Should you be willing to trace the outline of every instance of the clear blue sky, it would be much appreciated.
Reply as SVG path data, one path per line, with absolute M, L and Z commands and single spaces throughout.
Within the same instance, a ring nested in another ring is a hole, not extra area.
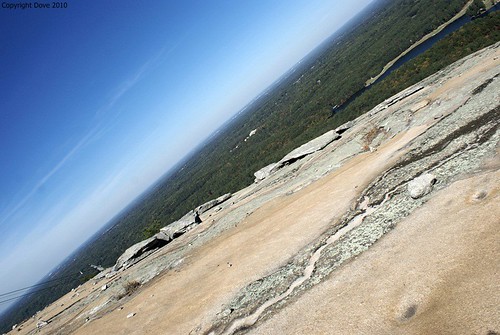
M 194 147 L 367 4 L 370 0 L 342 1 L 338 0 L 160 1 L 69 1 L 66 9 L 0 9 L 0 293 L 32 284 L 41 278 Z

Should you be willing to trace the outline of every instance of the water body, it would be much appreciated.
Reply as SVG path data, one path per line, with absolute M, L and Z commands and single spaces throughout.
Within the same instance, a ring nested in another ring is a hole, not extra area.
M 385 72 L 381 77 L 377 79 L 374 83 L 376 83 L 382 80 L 400 67 L 405 63 L 414 58 L 418 56 L 429 49 L 435 44 L 442 39 L 452 33 L 456 31 L 466 24 L 474 20 L 470 16 L 464 15 L 447 26 L 440 32 L 427 40 L 413 49 L 404 56 L 402 57 Z M 497 10 L 500 8 L 500 3 L 498 3 L 486 12 L 477 17 L 482 17 L 488 15 L 488 14 Z
M 426 51 L 436 44 L 440 40 L 461 28 L 461 27 L 477 18 L 483 17 L 491 13 L 500 9 L 500 3 L 497 4 L 484 13 L 475 18 L 465 15 L 456 20 L 444 28 L 442 31 L 431 37 L 413 49 L 397 61 L 382 75 L 374 82 L 370 85 L 361 89 L 350 97 L 340 106 L 336 108 L 335 113 L 339 112 L 367 90 L 371 88 L 372 85 L 378 83 L 407 62 L 413 59 Z

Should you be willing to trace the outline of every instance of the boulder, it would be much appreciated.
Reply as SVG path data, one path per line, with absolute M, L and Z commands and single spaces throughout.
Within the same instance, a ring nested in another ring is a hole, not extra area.
M 341 137 L 335 130 L 331 130 L 320 136 L 306 143 L 288 154 L 283 158 L 271 169 L 271 173 L 275 172 L 282 167 L 304 157 L 322 149 L 335 140 L 339 139 Z
M 201 220 L 197 212 L 192 210 L 178 220 L 174 222 L 167 226 L 160 229 L 160 234 L 159 232 L 158 237 L 169 241 L 183 234 L 201 222 Z
M 341 134 L 348 130 L 349 129 L 354 125 L 354 122 L 352 121 L 348 121 L 335 129 L 335 131 L 337 134 Z
M 158 234 L 150 238 L 140 242 L 128 248 L 118 259 L 114 267 L 113 266 L 113 271 L 116 271 L 123 267 L 125 267 L 134 263 L 134 261 L 145 253 L 162 247 L 167 244 L 168 241 L 158 238 Z
M 171 241 L 172 239 L 172 237 L 164 231 L 161 230 L 156 234 L 153 236 L 156 237 L 156 238 L 164 241 L 167 243 Z M 166 228 L 165 226 L 164 228 Z
M 272 169 L 276 166 L 276 163 L 272 163 L 254 173 L 255 178 L 255 182 L 257 182 L 263 180 L 268 177 L 272 172 L 271 173 Z
M 195 209 L 195 212 L 199 215 L 214 207 L 230 198 L 232 195 L 231 193 L 227 193 L 217 198 L 207 202 L 199 206 Z
M 413 199 L 417 199 L 431 192 L 432 188 L 435 183 L 437 179 L 434 175 L 429 173 L 425 173 L 409 182 L 408 185 L 408 191 L 410 195 Z
M 167 226 L 160 229 L 160 232 L 151 237 L 128 248 L 118 259 L 112 271 L 117 271 L 123 267 L 127 267 L 137 262 L 148 255 L 155 250 L 164 246 L 172 240 L 188 231 L 201 222 L 198 213 L 192 210 L 180 219 Z M 227 195 L 224 195 L 221 199 Z
M 41 320 L 37 322 L 36 327 L 39 329 L 44 327 L 49 324 L 48 323 L 47 321 L 46 321 Z

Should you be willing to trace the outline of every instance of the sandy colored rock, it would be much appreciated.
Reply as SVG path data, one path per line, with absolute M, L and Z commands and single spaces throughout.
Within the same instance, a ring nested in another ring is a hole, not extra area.
M 313 289 L 249 334 L 486 334 L 500 331 L 500 283 L 497 279 L 500 268 L 500 232 L 499 228 L 500 204 L 500 173 L 496 171 L 483 174 L 455 183 L 435 196 L 430 202 L 402 222 L 370 249 L 335 273 L 326 281 Z M 470 198 L 479 189 L 483 189 L 488 195 L 479 203 L 471 204 Z

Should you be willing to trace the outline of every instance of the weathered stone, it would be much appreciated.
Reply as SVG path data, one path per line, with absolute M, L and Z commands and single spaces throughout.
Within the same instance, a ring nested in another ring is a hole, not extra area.
M 199 206 L 195 209 L 195 212 L 199 215 L 203 213 L 228 199 L 232 196 L 231 193 L 227 193 L 217 198 L 207 202 Z
M 112 268 L 110 272 L 105 274 L 105 278 L 109 278 L 108 279 L 114 276 L 115 274 L 116 276 L 116 271 L 112 271 L 114 270 Z
M 414 179 L 408 183 L 408 190 L 410 195 L 413 199 L 417 199 L 431 192 L 432 188 L 436 181 L 436 177 L 430 173 L 426 173 Z
M 226 309 L 222 312 L 222 316 L 224 317 L 229 316 L 232 312 L 233 310 L 229 308 L 227 309 Z
M 420 85 L 416 85 L 409 88 L 405 90 L 386 100 L 385 102 L 387 106 L 391 106 L 404 99 L 424 89 L 424 86 Z
M 36 327 L 39 329 L 47 325 L 48 323 L 48 322 L 41 320 L 37 322 Z
M 354 124 L 354 122 L 352 121 L 348 121 L 335 129 L 335 131 L 337 134 L 341 134 L 345 132 L 347 130 L 351 128 Z
M 159 248 L 165 245 L 166 241 L 159 239 L 155 234 L 155 236 L 140 242 L 128 248 L 118 259 L 113 269 L 115 271 L 131 263 L 133 259 L 137 258 L 146 252 L 152 250 Z
M 271 169 L 271 173 L 279 169 L 283 166 L 313 153 L 317 151 L 321 150 L 333 141 L 338 139 L 341 137 L 335 130 L 331 130 L 320 136 L 306 143 L 288 154 L 283 158 Z
M 190 211 L 180 219 L 167 226 L 160 229 L 160 232 L 151 237 L 132 246 L 125 251 L 118 259 L 112 271 L 116 271 L 123 267 L 126 267 L 137 262 L 139 257 L 146 253 L 162 247 L 175 238 L 183 234 L 201 222 L 201 221 L 198 215 L 195 211 Z M 225 194 L 221 199 L 226 196 Z
M 165 236 L 171 240 L 183 234 L 194 227 L 194 226 L 202 222 L 197 212 L 192 210 L 185 215 L 180 219 L 174 222 L 167 226 L 160 229 L 160 234 Z
M 169 242 L 173 239 L 163 231 L 161 229 L 160 232 L 159 232 L 153 236 L 156 237 L 158 239 L 162 240 L 168 243 Z
M 273 163 L 268 165 L 254 173 L 255 178 L 255 182 L 257 182 L 263 180 L 268 177 L 273 172 L 271 172 L 276 165 L 276 163 Z

